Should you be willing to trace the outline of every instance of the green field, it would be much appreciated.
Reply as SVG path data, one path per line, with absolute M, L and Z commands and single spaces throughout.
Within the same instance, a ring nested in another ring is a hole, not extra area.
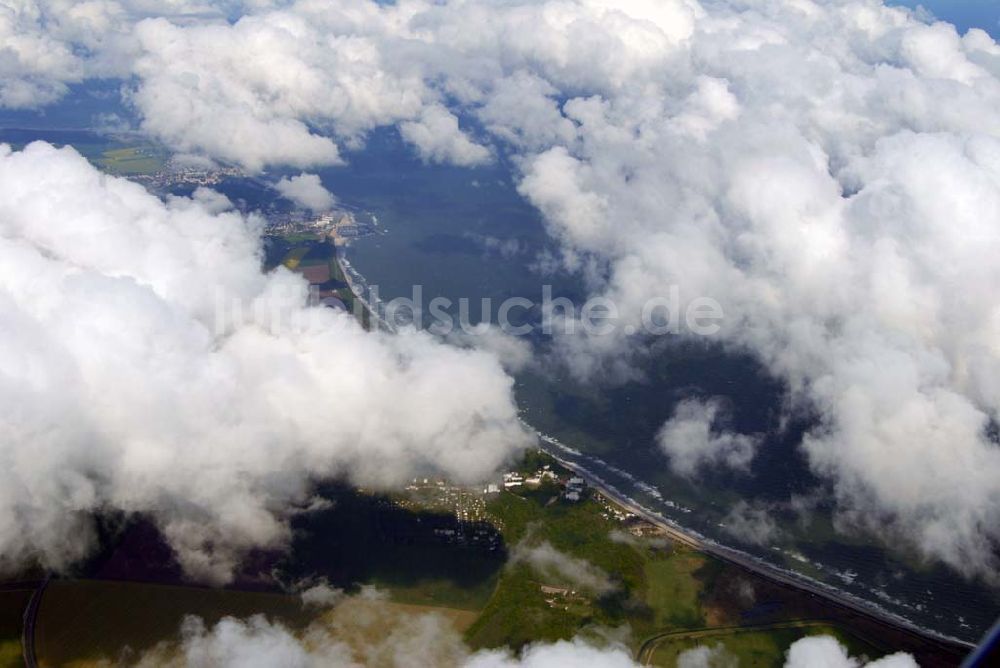
M 690 628 L 702 625 L 704 616 L 701 605 L 702 590 L 712 575 L 706 565 L 707 557 L 681 547 L 670 549 L 637 539 L 631 544 L 613 541 L 610 536 L 618 523 L 602 516 L 603 506 L 593 500 L 573 504 L 559 499 L 556 487 L 544 487 L 521 494 L 503 492 L 490 506 L 490 511 L 503 521 L 505 540 L 512 545 L 526 538 L 530 542 L 545 541 L 564 554 L 586 561 L 600 569 L 617 585 L 617 590 L 603 596 L 590 597 L 589 605 L 574 605 L 567 610 L 550 606 L 540 591 L 539 575 L 524 565 L 504 570 L 496 592 L 480 618 L 468 633 L 469 642 L 476 647 L 520 646 L 537 638 L 552 640 L 570 637 L 589 627 L 617 628 L 627 624 L 632 631 L 636 645 L 647 635 L 664 628 Z
M 323 240 L 318 234 L 309 232 L 298 232 L 285 235 L 281 238 L 291 245 L 305 244 L 304 248 L 308 248 L 308 244 L 321 242 Z
M 7 668 L 18 668 L 23 665 L 22 660 L 22 651 L 19 639 L 5 638 L 0 641 L 0 667 Z
M 164 169 L 170 156 L 166 149 L 134 136 L 126 135 L 106 135 L 88 131 L 66 130 L 22 130 L 6 128 L 0 130 L 0 142 L 10 144 L 14 150 L 22 150 L 26 144 L 39 139 L 49 142 L 57 146 L 71 146 L 99 169 L 113 175 L 122 176 L 150 175 Z
M 209 627 L 225 616 L 242 619 L 258 613 L 304 636 L 316 625 L 342 631 L 344 642 L 358 649 L 384 640 L 398 626 L 414 615 L 435 614 L 460 633 L 475 620 L 476 612 L 446 608 L 403 604 L 387 601 L 358 598 L 328 610 L 305 607 L 297 596 L 138 583 L 77 580 L 55 582 L 46 590 L 38 622 L 36 645 L 40 667 L 105 668 L 110 665 L 129 665 L 155 648 L 160 650 L 158 657 L 173 656 L 183 617 L 190 615 L 200 616 Z M 4 667 L 22 666 L 19 642 L 11 648 L 9 663 L 0 663 Z M 7 659 L 7 654 L 0 652 L 0 658 Z
M 119 175 L 128 175 L 151 174 L 161 170 L 165 167 L 167 155 L 163 150 L 151 145 L 141 145 L 107 149 L 93 160 L 99 168 L 109 173 Z
M 706 562 L 706 556 L 686 549 L 679 549 L 667 558 L 646 560 L 644 566 L 647 585 L 646 594 L 646 602 L 655 614 L 655 626 L 661 627 L 692 628 L 704 625 L 705 621 L 701 608 L 700 597 L 703 582 L 696 575 Z
M 310 251 L 308 246 L 300 246 L 294 248 L 288 252 L 282 260 L 281 264 L 290 270 L 294 271 L 298 268 L 306 254 Z
M 159 642 L 176 638 L 185 615 L 198 615 L 212 625 L 224 616 L 247 617 L 260 612 L 293 626 L 305 624 L 310 619 L 297 597 L 277 594 L 230 591 L 215 589 L 122 582 L 94 581 L 54 581 L 47 588 L 41 602 L 37 624 L 35 642 L 39 663 L 44 666 L 88 665 L 99 660 L 133 656 L 149 649 Z
M 0 592 L 0 668 L 13 668 L 22 666 L 22 650 L 20 641 L 22 624 L 22 615 L 32 592 L 28 590 L 21 590 L 17 591 L 6 591 Z
M 787 648 L 796 641 L 804 637 L 816 635 L 833 636 L 846 646 L 852 656 L 877 656 L 883 653 L 876 648 L 827 623 L 793 623 L 789 628 L 751 629 L 733 629 L 695 633 L 666 638 L 654 646 L 650 656 L 641 657 L 650 665 L 669 667 L 677 665 L 677 659 L 682 652 L 701 646 L 706 646 L 714 648 L 721 646 L 726 656 L 737 660 L 739 668 L 780 668 L 784 665 Z
M 324 294 L 329 293 L 342 300 L 350 313 L 354 314 L 364 328 L 369 328 L 371 323 L 371 315 L 363 304 L 359 302 L 351 290 L 338 262 L 333 244 L 328 240 L 313 233 L 294 233 L 285 235 L 269 237 L 269 244 L 264 269 L 269 271 L 280 265 L 292 271 L 296 271 L 308 266 L 323 264 L 328 264 L 330 271 L 330 281 L 320 287 Z
M 575 504 L 560 499 L 555 485 L 536 489 L 517 488 L 516 494 L 505 490 L 488 505 L 501 524 L 507 545 L 545 541 L 563 553 L 586 561 L 604 571 L 619 586 L 616 591 L 567 606 L 550 606 L 540 588 L 543 578 L 525 563 L 503 569 L 496 591 L 477 621 L 465 635 L 473 648 L 509 646 L 517 648 L 534 641 L 568 639 L 581 634 L 599 637 L 598 629 L 625 629 L 628 644 L 635 653 L 643 652 L 643 660 L 654 665 L 674 666 L 681 651 L 702 645 L 720 644 L 744 666 L 782 666 L 787 648 L 802 636 L 820 634 L 836 636 L 854 655 L 876 658 L 894 649 L 892 640 L 885 638 L 873 645 L 848 629 L 858 620 L 850 614 L 831 611 L 824 603 L 798 591 L 769 582 L 705 554 L 661 539 L 637 538 L 622 530 L 624 525 L 606 514 L 604 505 L 594 498 Z M 526 464 L 525 472 L 535 469 L 544 459 Z

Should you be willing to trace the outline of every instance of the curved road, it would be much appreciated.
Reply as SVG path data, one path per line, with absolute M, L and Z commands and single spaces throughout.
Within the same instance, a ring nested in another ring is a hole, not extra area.
M 35 631 L 39 609 L 44 591 L 52 576 L 47 576 L 37 587 L 30 598 L 23 615 L 22 636 L 21 640 L 23 661 L 26 668 L 38 668 L 35 646 Z
M 654 653 L 661 642 L 670 639 L 704 638 L 719 635 L 728 635 L 734 632 L 772 631 L 773 630 L 807 628 L 813 626 L 828 626 L 837 624 L 829 620 L 789 620 L 791 621 L 766 624 L 669 631 L 657 634 L 645 640 L 637 652 L 637 662 L 642 665 L 650 665 Z

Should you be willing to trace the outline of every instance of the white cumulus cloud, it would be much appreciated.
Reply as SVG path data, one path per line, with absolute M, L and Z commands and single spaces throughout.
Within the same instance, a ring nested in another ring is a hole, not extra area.
M 333 207 L 336 200 L 332 193 L 324 187 L 318 175 L 303 173 L 296 176 L 282 178 L 275 186 L 281 195 L 299 206 L 314 211 L 323 211 Z
M 420 333 L 392 335 L 366 332 L 348 315 L 305 306 L 306 285 L 284 269 L 262 274 L 259 220 L 225 210 L 226 199 L 205 191 L 164 202 L 129 181 L 102 175 L 74 151 L 37 143 L 20 152 L 0 147 L 0 402 L 4 407 L 0 430 L 0 565 L 14 567 L 32 558 L 56 569 L 84 556 L 93 543 L 92 514 L 112 509 L 150 516 L 163 531 L 185 569 L 195 576 L 224 582 L 245 549 L 281 546 L 288 537 L 287 512 L 308 500 L 311 481 L 338 475 L 375 488 L 395 485 L 420 471 L 438 471 L 456 480 L 482 480 L 528 442 L 511 397 L 512 382 L 491 354 L 443 345 Z M 266 309 L 254 317 L 254 304 Z
M 747 435 L 734 433 L 724 428 L 725 409 L 718 400 L 702 400 L 690 399 L 678 403 L 673 416 L 663 426 L 657 436 L 659 447 L 670 459 L 671 468 L 680 475 L 693 476 L 702 468 L 714 466 L 723 466 L 735 469 L 746 469 L 754 457 L 759 439 Z
M 918 665 L 911 655 L 903 653 L 893 654 L 872 662 L 865 663 L 849 656 L 847 649 L 831 636 L 813 636 L 800 639 L 791 645 L 787 653 L 785 668 L 860 668 L 864 665 L 868 668 L 917 668 Z

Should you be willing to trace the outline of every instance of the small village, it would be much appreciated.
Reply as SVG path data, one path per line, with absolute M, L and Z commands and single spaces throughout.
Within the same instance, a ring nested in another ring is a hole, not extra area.
M 228 179 L 245 178 L 245 173 L 237 167 L 197 168 L 179 167 L 168 163 L 167 167 L 150 174 L 132 174 L 130 178 L 155 190 L 165 190 L 179 186 L 211 187 L 216 186 Z
M 545 484 L 560 487 L 559 495 L 551 500 L 574 504 L 591 498 L 602 507 L 601 516 L 605 519 L 622 525 L 624 529 L 636 537 L 665 536 L 665 530 L 628 511 L 597 490 L 589 487 L 583 478 L 573 473 L 558 469 L 549 464 L 544 464 L 530 472 L 511 470 L 503 473 L 499 480 L 475 486 L 457 485 L 441 478 L 414 478 L 406 486 L 402 495 L 394 499 L 394 505 L 412 511 L 446 513 L 452 517 L 447 526 L 437 526 L 433 532 L 435 537 L 444 543 L 497 550 L 501 547 L 500 533 L 504 528 L 503 520 L 489 512 L 487 505 L 490 498 L 506 492 L 518 495 L 523 491 L 539 489 Z

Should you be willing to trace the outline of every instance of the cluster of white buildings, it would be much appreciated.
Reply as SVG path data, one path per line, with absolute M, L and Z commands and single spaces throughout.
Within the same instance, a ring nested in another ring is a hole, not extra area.
M 299 211 L 289 213 L 269 215 L 267 221 L 267 233 L 274 234 L 310 233 L 324 235 L 336 232 L 339 225 L 353 225 L 353 219 L 349 214 L 330 211 L 311 218 L 303 218 L 303 212 Z
M 504 488 L 510 489 L 515 487 L 519 487 L 523 485 L 525 481 L 521 474 L 517 472 L 509 472 L 503 474 L 503 484 Z
M 511 490 L 522 486 L 535 488 L 547 481 L 560 482 L 559 476 L 549 465 L 545 465 L 533 473 L 525 475 L 517 471 L 511 471 L 504 473 L 500 484 L 490 483 L 484 487 L 484 494 L 497 494 L 503 489 Z M 576 502 L 584 498 L 585 482 L 583 478 L 574 475 L 566 481 L 562 496 L 566 500 Z
M 504 473 L 502 483 L 504 488 L 509 489 L 522 486 L 537 487 L 547 480 L 558 482 L 558 475 L 552 470 L 550 465 L 544 465 L 543 467 L 527 477 L 525 477 L 519 472 L 515 471 Z M 492 493 L 499 492 L 499 486 L 493 485 L 487 487 L 487 493 Z
M 456 545 L 486 547 L 492 551 L 500 548 L 502 544 L 499 532 L 503 525 L 487 511 L 485 498 L 479 493 L 479 489 L 456 485 L 442 479 L 414 478 L 405 488 L 406 494 L 404 498 L 397 499 L 393 502 L 399 507 L 415 511 L 434 510 L 454 514 L 454 524 L 446 524 L 433 528 L 433 535 L 437 538 Z
M 636 516 L 632 513 L 625 510 L 602 494 L 597 493 L 594 498 L 601 504 L 604 509 L 601 514 L 605 519 L 621 522 L 632 521 Z
M 149 183 L 151 186 L 161 188 L 180 185 L 191 185 L 208 187 L 215 186 L 230 178 L 241 178 L 245 176 L 243 171 L 235 167 L 222 167 L 214 169 L 203 169 L 179 167 L 169 164 L 167 168 L 152 174 L 141 174 L 130 177 L 134 180 Z
M 566 500 L 574 502 L 580 501 L 583 497 L 585 486 L 584 478 L 578 477 L 571 477 L 567 482 L 565 490 L 563 495 Z

